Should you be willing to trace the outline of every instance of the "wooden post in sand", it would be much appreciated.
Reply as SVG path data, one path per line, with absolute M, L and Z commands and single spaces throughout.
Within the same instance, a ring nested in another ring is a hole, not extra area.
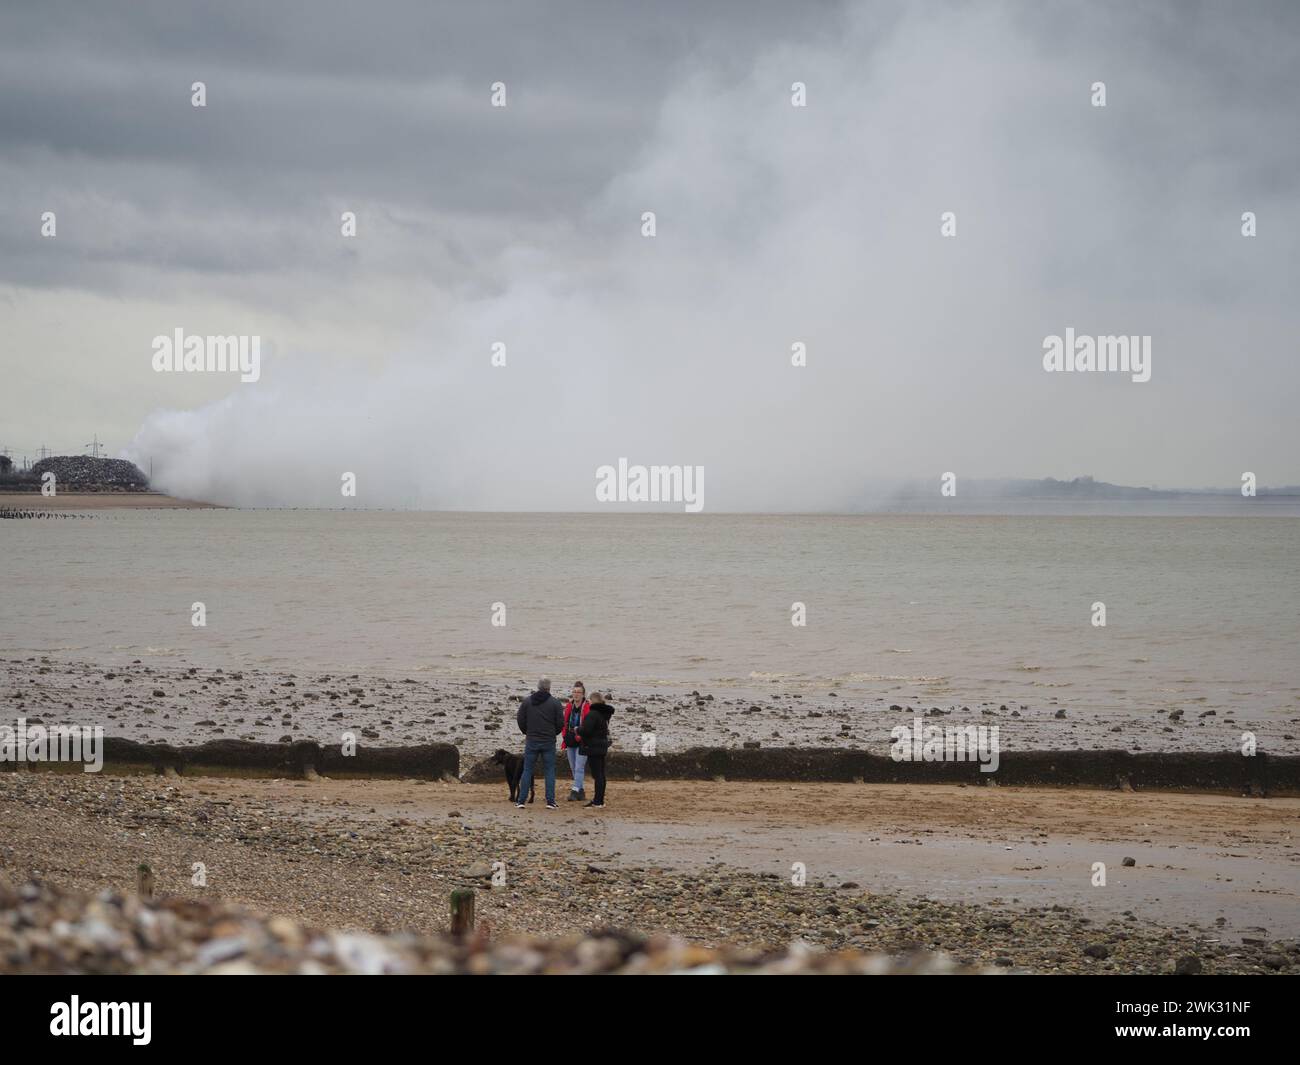
M 475 893 L 473 889 L 458 889 L 451 892 L 450 898 L 451 914 L 451 933 L 456 936 L 464 936 L 473 931 L 475 924 Z
M 154 875 L 148 863 L 140 863 L 137 868 L 137 895 L 143 899 L 149 899 L 153 897 L 154 887 Z

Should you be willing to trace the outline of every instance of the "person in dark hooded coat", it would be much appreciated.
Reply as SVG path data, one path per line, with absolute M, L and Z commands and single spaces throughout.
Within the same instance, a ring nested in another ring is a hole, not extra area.
M 516 806 L 524 809 L 524 797 L 529 794 L 532 785 L 535 761 L 540 757 L 543 762 L 545 776 L 546 806 L 548 810 L 557 809 L 555 801 L 556 738 L 564 727 L 562 704 L 550 693 L 551 681 L 544 677 L 539 680 L 538 689 L 522 702 L 517 713 L 517 724 L 521 733 L 525 734 L 525 753 Z
M 613 707 L 605 703 L 601 693 L 595 692 L 591 695 L 590 710 L 579 728 L 580 752 L 587 756 L 587 770 L 595 782 L 594 799 L 584 805 L 588 807 L 604 808 L 606 788 L 606 760 L 611 744 L 609 721 L 615 711 Z

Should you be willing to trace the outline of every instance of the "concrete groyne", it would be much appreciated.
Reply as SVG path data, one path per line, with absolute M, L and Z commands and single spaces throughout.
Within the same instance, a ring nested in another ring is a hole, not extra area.
M 997 772 L 983 773 L 977 761 L 895 761 L 890 757 L 849 749 L 753 748 L 696 748 L 648 756 L 612 751 L 607 767 L 610 778 L 629 780 L 716 779 L 749 781 L 830 782 L 882 784 L 946 784 L 1168 789 L 1264 795 L 1300 793 L 1300 757 L 1259 754 L 1249 757 L 1229 752 L 1195 752 L 1057 751 L 1002 752 Z M 501 779 L 501 767 L 488 759 L 470 768 L 463 778 L 469 782 Z
M 1249 757 L 1229 752 L 1030 751 L 1001 753 L 997 772 L 984 773 L 975 761 L 902 761 L 853 749 L 756 748 L 709 747 L 649 756 L 615 751 L 608 761 L 609 778 L 617 780 L 723 780 L 769 782 L 892 784 L 961 784 L 981 786 L 1083 787 L 1109 789 L 1159 789 L 1255 795 L 1300 795 L 1300 756 L 1255 755 Z M 104 772 L 279 777 L 460 779 L 472 783 L 504 782 L 502 767 L 490 758 L 475 762 L 460 778 L 460 751 L 446 743 L 396 747 L 357 747 L 352 754 L 310 740 L 277 744 L 228 739 L 183 746 L 104 737 Z M 68 763 L 29 763 L 34 769 L 82 771 L 80 762 Z M 15 768 L 13 761 L 0 763 L 0 768 Z M 558 775 L 567 780 L 566 767 Z
M 434 780 L 459 775 L 459 750 L 451 744 L 435 744 L 400 747 L 357 747 L 353 753 L 345 755 L 339 746 L 324 747 L 312 740 L 278 744 L 229 739 L 188 746 L 147 743 L 116 737 L 103 738 L 103 771 L 110 773 L 155 773 L 159 774 L 306 778 L 321 775 L 333 778 L 408 778 Z M 27 763 L 35 769 L 83 772 L 83 762 Z M 15 768 L 16 762 L 4 762 L 0 768 Z

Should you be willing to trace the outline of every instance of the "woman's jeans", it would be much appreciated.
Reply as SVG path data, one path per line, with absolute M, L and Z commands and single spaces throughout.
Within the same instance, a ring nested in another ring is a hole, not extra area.
M 567 747 L 566 751 L 571 769 L 573 780 L 572 790 L 576 792 L 582 790 L 584 785 L 584 779 L 588 760 L 587 756 L 580 753 L 577 748 Z

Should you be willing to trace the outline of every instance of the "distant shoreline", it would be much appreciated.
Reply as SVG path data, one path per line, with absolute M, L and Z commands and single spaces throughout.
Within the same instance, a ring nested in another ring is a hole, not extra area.
M 470 517 L 499 516 L 525 518 L 538 516 L 557 517 L 681 518 L 698 521 L 714 518 L 884 518 L 899 519 L 940 517 L 978 519 L 1160 518 L 1169 519 L 1223 518 L 1300 518 L 1300 497 L 1206 503 L 1216 497 L 1180 501 L 1195 509 L 1181 511 L 1166 503 L 1125 505 L 1115 500 L 1074 501 L 1074 507 L 1052 506 L 1073 501 L 1043 498 L 1020 500 L 1023 509 L 1016 512 L 991 500 L 946 501 L 946 505 L 921 506 L 917 501 L 891 508 L 830 511 L 742 511 L 720 510 L 698 515 L 684 515 L 675 511 L 622 509 L 594 510 L 492 510 L 385 507 L 280 505 L 240 506 L 186 499 L 149 491 L 98 490 L 62 491 L 50 498 L 37 491 L 0 488 L 0 510 L 223 509 L 275 512 L 452 515 Z M 1027 504 L 1041 504 L 1038 509 L 1029 510 Z
M 76 491 L 60 492 L 53 496 L 44 496 L 38 491 L 16 491 L 0 488 L 0 508 L 32 510 L 105 509 L 224 509 L 218 504 L 189 500 L 149 491 Z

